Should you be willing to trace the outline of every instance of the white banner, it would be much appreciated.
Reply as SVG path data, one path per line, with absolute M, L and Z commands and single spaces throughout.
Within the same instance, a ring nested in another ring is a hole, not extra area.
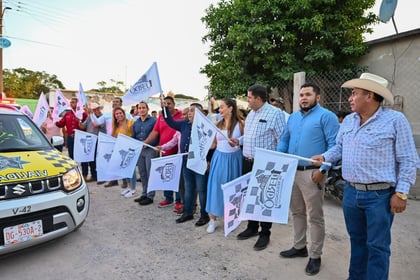
M 240 220 L 252 220 L 277 223 L 287 224 L 291 193 L 298 162 L 298 159 L 273 151 L 264 149 L 256 148 L 256 150 L 251 178 L 248 187 L 244 201 L 241 208 L 240 215 Z
M 77 162 L 90 162 L 94 160 L 95 156 L 95 149 L 98 135 L 93 134 L 83 131 L 75 129 L 74 146 L 74 160 Z
M 33 120 L 37 125 L 39 128 L 45 122 L 49 109 L 49 105 L 47 100 L 43 92 L 41 92 L 37 105 L 34 116 L 33 115 Z
M 250 178 L 251 172 L 222 185 L 223 194 L 224 198 L 224 231 L 225 237 L 231 232 L 235 230 L 239 225 L 241 221 L 239 218 L 240 211 L 248 185 Z
M 108 167 L 108 173 L 125 178 L 132 178 L 134 173 L 137 162 L 143 147 L 143 143 L 133 138 L 120 133 L 117 138 L 114 147 Z
M 52 115 L 54 123 L 55 122 L 57 122 L 61 117 L 61 115 L 65 110 L 70 108 L 70 106 L 69 102 L 64 96 L 60 89 L 57 89 L 56 92 L 56 97 L 54 103 L 54 109 Z
M 189 149 L 188 153 L 187 168 L 188 168 L 202 175 L 204 175 L 207 168 L 207 162 L 206 157 L 209 150 L 214 140 L 217 130 L 214 124 L 196 108 L 192 128 Z
M 124 177 L 111 174 L 108 171 L 109 162 L 113 151 L 116 140 L 116 138 L 101 132 L 99 132 L 98 137 L 98 144 L 96 156 L 96 163 L 97 177 L 98 181 L 108 181 L 120 179 L 124 178 Z
M 137 103 L 146 99 L 154 94 L 158 93 L 162 93 L 162 90 L 160 82 L 159 74 L 156 61 L 154 62 L 144 75 L 143 74 L 140 78 L 130 89 L 122 98 L 124 104 L 127 105 Z
M 148 186 L 148 191 L 163 190 L 169 190 L 178 192 L 181 173 L 182 165 L 182 160 L 183 154 L 176 154 L 174 155 L 151 159 L 151 166 L 149 179 Z
M 79 82 L 79 96 L 83 105 L 87 105 L 87 98 L 82 86 L 81 82 Z

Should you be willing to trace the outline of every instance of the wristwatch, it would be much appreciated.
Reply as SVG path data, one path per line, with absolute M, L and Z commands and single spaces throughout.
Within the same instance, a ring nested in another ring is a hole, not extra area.
M 326 174 L 327 170 L 323 169 L 319 169 L 319 170 L 322 174 Z
M 408 197 L 407 196 L 406 194 L 400 192 L 396 192 L 395 195 L 402 200 L 406 201 Z

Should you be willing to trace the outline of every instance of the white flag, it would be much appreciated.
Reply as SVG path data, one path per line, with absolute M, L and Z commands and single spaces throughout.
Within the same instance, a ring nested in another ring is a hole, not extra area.
M 215 135 L 217 130 L 214 124 L 205 116 L 199 110 L 195 110 L 194 120 L 193 121 L 188 154 L 187 167 L 188 168 L 202 175 L 204 175 L 207 168 L 207 162 L 206 157 L 209 150 L 214 140 Z
M 87 105 L 87 98 L 84 91 L 81 83 L 79 81 L 79 98 L 80 98 L 83 105 Z
M 162 93 L 159 75 L 156 61 L 154 62 L 144 75 L 142 75 L 138 81 L 134 84 L 126 94 L 122 97 L 123 103 L 127 105 L 137 103 L 146 99 L 154 94 L 158 93 Z
M 34 116 L 33 115 L 33 120 L 37 125 L 39 127 L 45 122 L 49 109 L 49 105 L 45 96 L 43 92 L 41 92 L 37 105 Z
M 116 140 L 116 138 L 101 132 L 99 132 L 98 137 L 98 144 L 96 156 L 96 163 L 97 177 L 98 181 L 108 181 L 120 179 L 125 178 L 125 177 L 114 175 L 109 173 L 108 170 L 109 164 L 114 147 Z
M 240 215 L 240 220 L 250 220 L 279 223 L 287 224 L 291 193 L 298 162 L 298 158 L 289 157 L 285 154 L 265 149 L 256 148 L 256 150 L 251 178 L 249 183 L 244 201 L 241 208 Z
M 250 172 L 242 176 L 222 185 L 223 194 L 224 200 L 224 231 L 225 237 L 231 232 L 236 229 L 239 225 L 241 221 L 239 218 L 240 211 L 248 185 L 251 176 L 251 172 Z
M 161 190 L 167 190 L 174 191 L 178 192 L 182 166 L 183 154 L 176 154 L 174 155 L 151 159 L 151 165 L 148 186 L 148 191 Z
M 120 133 L 117 138 L 114 147 L 108 167 L 108 172 L 114 175 L 121 176 L 124 178 L 132 178 L 134 173 L 137 162 L 143 147 L 143 143 L 133 138 Z
M 80 90 L 77 94 L 77 99 L 78 99 L 75 112 L 74 111 L 75 116 L 79 119 L 82 119 L 83 117 L 84 110 L 83 97 L 81 95 Z
M 30 118 L 32 119 L 33 117 L 33 115 L 30 109 L 27 105 L 23 105 L 20 109 L 20 111 L 26 115 Z
M 79 130 L 75 129 L 74 146 L 74 160 L 77 162 L 89 162 L 94 161 L 95 155 L 95 149 L 98 136 L 97 135 Z
M 61 118 L 61 114 L 66 110 L 69 109 L 69 102 L 64 96 L 60 89 L 57 89 L 56 91 L 56 95 L 54 103 L 54 109 L 52 115 L 54 123 L 55 122 L 56 122 Z

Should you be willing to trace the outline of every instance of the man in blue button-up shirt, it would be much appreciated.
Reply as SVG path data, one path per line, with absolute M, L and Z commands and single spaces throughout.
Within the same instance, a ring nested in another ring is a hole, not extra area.
M 325 236 L 325 229 L 323 209 L 323 200 L 324 194 L 323 187 L 325 179 L 325 175 L 327 167 L 322 165 L 320 169 L 313 166 L 308 162 L 300 160 L 298 166 L 292 190 L 290 207 L 292 212 L 294 231 L 294 243 L 292 248 L 281 252 L 280 255 L 287 258 L 302 257 L 308 257 L 308 251 L 306 247 L 307 215 L 309 217 L 311 244 L 309 252 L 310 258 L 305 270 L 308 275 L 318 274 L 320 267 L 322 250 Z M 280 140 L 277 150 L 281 152 L 287 153 L 307 158 L 324 152 L 335 145 L 335 140 L 339 127 L 338 120 L 334 113 L 322 107 L 318 104 L 320 99 L 320 88 L 314 84 L 307 83 L 301 86 L 299 98 L 300 110 L 290 115 L 288 122 Z

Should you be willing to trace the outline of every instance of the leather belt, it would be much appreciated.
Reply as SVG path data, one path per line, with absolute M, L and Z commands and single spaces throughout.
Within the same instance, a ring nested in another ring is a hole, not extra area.
M 244 160 L 248 162 L 254 162 L 254 160 L 255 159 L 251 158 L 244 157 Z
M 382 190 L 387 189 L 391 187 L 389 183 L 387 183 L 381 182 L 368 184 L 354 183 L 349 182 L 349 184 L 358 190 L 365 191 L 369 191 Z
M 297 170 L 302 171 L 315 169 L 319 169 L 319 167 L 315 167 L 315 166 L 310 165 L 308 166 L 297 166 Z

